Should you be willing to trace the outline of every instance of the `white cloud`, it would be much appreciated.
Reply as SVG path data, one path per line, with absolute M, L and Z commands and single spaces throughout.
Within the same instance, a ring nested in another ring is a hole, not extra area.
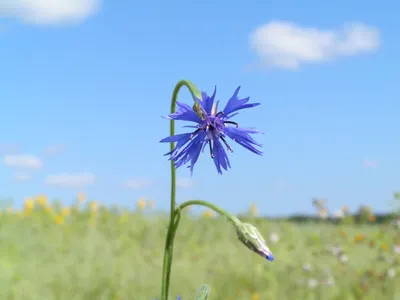
M 0 16 L 13 17 L 23 21 L 23 22 L 37 24 L 54 24 L 78 22 L 83 20 L 97 12 L 100 5 L 100 0 L 0 0 Z
M 35 156 L 31 155 L 5 155 L 3 158 L 3 163 L 8 166 L 10 167 L 21 168 L 40 169 L 43 165 L 41 159 Z
M 363 162 L 363 166 L 366 168 L 377 168 L 379 166 L 379 162 L 375 160 L 367 159 L 366 157 Z
M 31 176 L 29 174 L 25 173 L 15 173 L 13 177 L 14 180 L 20 182 L 25 182 L 31 180 Z
M 152 181 L 143 179 L 129 179 L 122 185 L 125 187 L 131 189 L 138 189 L 148 187 L 152 185 Z
M 176 185 L 181 188 L 191 188 L 195 183 L 192 179 L 188 178 L 178 178 L 176 181 Z
M 96 176 L 92 173 L 88 172 L 84 172 L 80 173 L 64 173 L 52 175 L 50 175 L 46 177 L 44 182 L 45 184 L 55 186 L 69 188 L 82 188 L 86 186 L 94 184 L 96 180 Z
M 298 69 L 302 64 L 313 63 L 320 63 L 332 60 L 341 57 L 373 52 L 379 47 L 380 43 L 379 31 L 375 28 L 361 23 L 349 23 L 338 29 L 325 30 L 309 27 L 301 27 L 291 22 L 273 21 L 257 28 L 251 33 L 250 42 L 251 47 L 259 57 L 263 67 L 269 68 Z

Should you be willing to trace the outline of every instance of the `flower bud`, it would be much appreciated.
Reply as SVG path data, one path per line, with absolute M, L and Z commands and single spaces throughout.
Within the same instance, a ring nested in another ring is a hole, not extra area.
M 201 120 L 205 120 L 206 118 L 207 117 L 205 112 L 201 105 L 196 101 L 192 107 L 193 111 L 199 116 Z
M 203 284 L 199 289 L 196 295 L 196 300 L 205 300 L 208 298 L 210 291 L 210 289 L 207 285 Z
M 257 228 L 252 225 L 248 223 L 243 223 L 241 222 L 236 224 L 237 234 L 240 241 L 248 248 L 254 252 L 268 259 L 273 262 L 274 258 L 264 239 L 261 235 Z

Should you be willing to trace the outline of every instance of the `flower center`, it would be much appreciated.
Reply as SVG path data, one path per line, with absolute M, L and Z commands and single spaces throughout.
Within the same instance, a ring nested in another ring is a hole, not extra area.
M 233 152 L 233 150 L 227 142 L 225 138 L 224 129 L 225 131 L 226 124 L 231 124 L 236 126 L 236 128 L 239 127 L 238 123 L 232 121 L 224 120 L 224 112 L 220 111 L 214 116 L 207 116 L 205 119 L 191 135 L 189 140 L 192 140 L 198 133 L 202 131 L 206 133 L 208 145 L 209 145 L 210 154 L 211 158 L 214 158 L 214 146 L 215 140 L 221 139 L 222 141 L 230 152 Z

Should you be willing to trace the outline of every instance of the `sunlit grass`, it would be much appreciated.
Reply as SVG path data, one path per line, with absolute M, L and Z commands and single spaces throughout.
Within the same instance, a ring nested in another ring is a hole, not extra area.
M 171 295 L 181 294 L 183 299 L 193 299 L 196 289 L 204 282 L 212 288 L 211 299 L 297 299 L 400 299 L 400 290 L 395 288 L 400 282 L 397 269 L 400 262 L 400 232 L 390 224 L 377 225 L 374 220 L 368 219 L 365 225 L 346 225 L 345 218 L 338 225 L 327 223 L 311 223 L 299 224 L 280 221 L 270 221 L 256 217 L 258 213 L 256 206 L 252 204 L 247 215 L 268 240 L 267 241 L 276 259 L 271 263 L 251 253 L 237 241 L 233 228 L 225 220 L 206 210 L 198 217 L 194 217 L 185 209 L 176 238 L 171 285 Z M 19 210 L 9 208 L 2 211 L 0 217 L 0 299 L 77 299 L 152 299 L 159 296 L 162 258 L 168 218 L 154 210 L 155 202 L 140 198 L 135 211 L 101 207 L 96 201 L 87 201 L 85 194 L 80 194 L 75 204 L 66 207 L 60 203 L 52 204 L 45 195 L 26 199 L 23 208 Z

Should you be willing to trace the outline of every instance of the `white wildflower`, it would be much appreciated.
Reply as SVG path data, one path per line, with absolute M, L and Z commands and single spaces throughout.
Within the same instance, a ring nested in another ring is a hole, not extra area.
M 269 238 L 272 243 L 276 244 L 280 239 L 280 237 L 278 233 L 274 232 L 270 234 Z
M 307 263 L 303 265 L 303 270 L 309 272 L 311 269 L 311 265 L 308 263 Z
M 387 272 L 387 276 L 390 278 L 391 278 L 395 277 L 396 273 L 396 270 L 394 268 L 390 268 Z
M 322 209 L 318 211 L 318 214 L 319 218 L 323 219 L 327 219 L 329 215 L 329 214 L 327 209 Z
M 326 285 L 331 286 L 335 285 L 335 281 L 333 277 L 329 277 L 329 278 L 323 281 L 322 280 L 322 284 Z
M 314 278 L 310 278 L 307 283 L 308 287 L 310 288 L 314 288 L 318 285 L 318 281 Z
M 393 252 L 396 254 L 400 255 L 400 245 L 394 245 L 393 248 Z
M 344 250 L 340 247 L 336 246 L 331 246 L 330 249 L 329 249 L 331 253 L 335 256 L 336 256 L 340 255 L 343 251 Z
M 340 254 L 342 255 L 339 255 L 339 261 L 345 264 L 346 263 L 348 262 L 348 256 L 344 254 Z
M 335 210 L 334 217 L 334 218 L 338 219 L 342 219 L 345 215 L 345 213 L 341 210 L 337 210 L 336 212 Z
M 393 226 L 398 229 L 400 229 L 400 218 L 396 218 L 398 219 L 392 221 Z

